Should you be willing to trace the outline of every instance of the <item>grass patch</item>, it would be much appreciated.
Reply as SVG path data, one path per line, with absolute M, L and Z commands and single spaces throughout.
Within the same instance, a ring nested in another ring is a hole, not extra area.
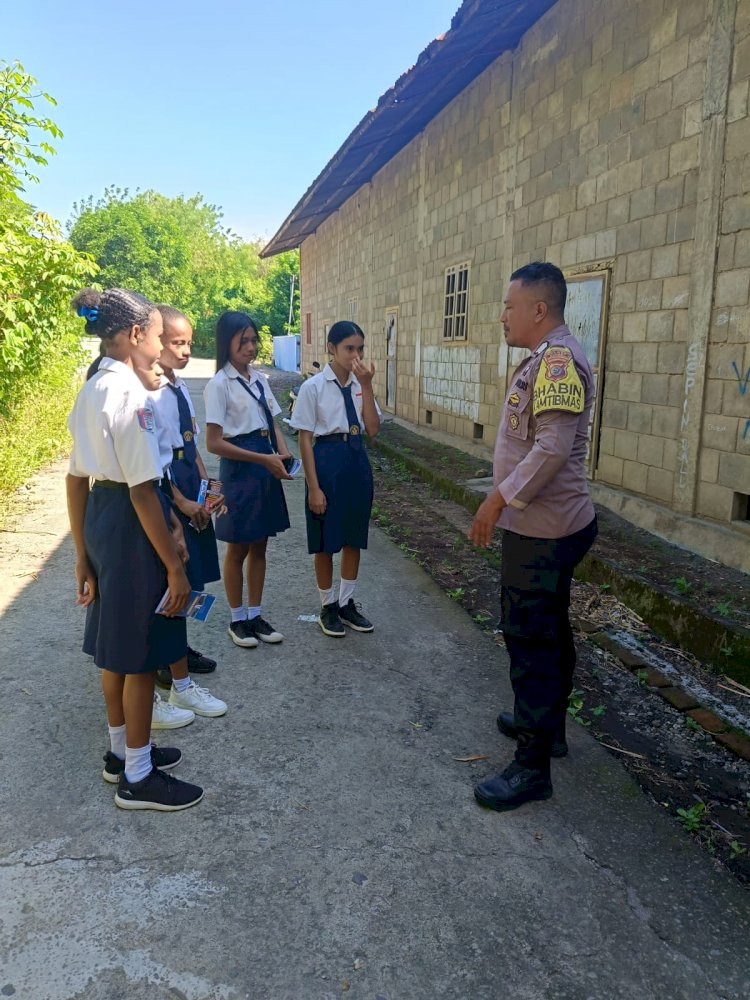
M 14 493 L 39 468 L 68 454 L 72 443 L 67 428 L 67 419 L 80 385 L 77 375 L 79 364 L 79 358 L 65 355 L 44 369 L 42 376 L 24 391 L 19 392 L 19 397 L 6 415 L 0 419 L 0 527 L 4 527 L 13 508 L 12 499 Z

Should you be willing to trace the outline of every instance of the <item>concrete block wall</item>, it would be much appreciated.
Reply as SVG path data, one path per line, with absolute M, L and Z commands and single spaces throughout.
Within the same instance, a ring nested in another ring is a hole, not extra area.
M 597 480 L 674 509 L 736 525 L 736 493 L 750 491 L 750 357 L 748 322 L 750 285 L 748 79 L 748 0 L 560 0 L 523 38 L 516 51 L 498 59 L 302 246 L 302 312 L 313 311 L 314 327 L 344 315 L 348 299 L 358 297 L 359 315 L 378 369 L 376 391 L 385 398 L 385 311 L 399 309 L 396 413 L 409 420 L 433 426 L 464 437 L 493 441 L 509 367 L 518 359 L 505 347 L 499 322 L 504 288 L 512 269 L 535 258 L 556 261 L 570 275 L 600 267 L 611 268 Z M 444 269 L 466 261 L 471 265 L 468 341 L 453 344 L 442 340 Z M 714 274 L 713 309 L 702 334 L 706 379 L 697 387 L 704 406 L 691 425 L 695 446 L 684 435 L 686 392 L 692 384 L 705 293 L 695 303 L 696 272 Z M 737 5 L 730 33 L 733 54 L 724 110 L 719 109 L 707 68 L 721 28 L 716 12 Z M 719 230 L 717 256 L 707 240 L 696 246 L 696 225 L 704 232 L 708 196 L 716 200 Z M 705 182 L 712 156 L 720 168 L 725 150 L 727 165 L 724 181 Z M 717 118 L 726 126 L 715 148 L 707 125 Z M 465 373 L 479 371 L 479 385 L 464 387 Z

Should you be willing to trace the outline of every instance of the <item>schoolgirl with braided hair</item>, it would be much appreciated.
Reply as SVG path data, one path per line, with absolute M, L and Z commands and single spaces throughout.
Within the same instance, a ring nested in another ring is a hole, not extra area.
M 203 789 L 164 774 L 182 759 L 178 749 L 153 747 L 150 740 L 155 670 L 161 663 L 174 663 L 186 654 L 185 620 L 153 613 L 168 586 L 167 614 L 173 616 L 185 607 L 191 591 L 179 553 L 168 526 L 168 507 L 157 485 L 162 475 L 153 413 L 134 369 L 154 365 L 161 351 L 162 318 L 155 306 L 140 294 L 125 289 L 85 290 L 76 296 L 71 306 L 86 322 L 86 333 L 99 336 L 107 346 L 97 371 L 82 387 L 67 422 L 74 442 L 66 482 L 69 518 L 76 554 L 77 603 L 87 608 L 83 648 L 100 669 L 110 733 L 110 750 L 105 756 L 104 779 L 118 785 L 114 801 L 120 808 L 174 811 L 194 805 L 203 797 Z

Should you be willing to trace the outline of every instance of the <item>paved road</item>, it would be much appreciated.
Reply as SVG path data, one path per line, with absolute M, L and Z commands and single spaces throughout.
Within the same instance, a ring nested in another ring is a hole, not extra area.
M 503 816 L 483 811 L 472 801 L 471 782 L 505 764 L 511 746 L 494 729 L 495 710 L 510 703 L 504 655 L 402 552 L 376 531 L 364 562 L 360 598 L 378 627 L 374 635 L 329 640 L 305 617 L 316 613 L 316 594 L 304 541 L 302 482 L 287 487 L 294 528 L 271 544 L 266 614 L 287 636 L 281 647 L 240 651 L 226 637 L 227 608 L 221 589 L 210 621 L 192 632 L 194 643 L 222 661 L 210 687 L 231 705 L 223 720 L 202 720 L 173 735 L 186 756 L 179 772 L 206 785 L 207 795 L 198 808 L 174 815 L 120 812 L 99 773 L 107 739 L 96 669 L 79 653 L 83 618 L 72 603 L 72 548 L 65 532 L 62 466 L 37 479 L 29 513 L 12 534 L 0 535 L 3 657 L 0 661 L 0 996 L 26 1000 L 320 1000 L 349 997 L 359 1000 L 658 1000 L 736 1000 L 750 996 L 750 942 L 747 895 L 693 846 L 662 810 L 646 801 L 620 766 L 582 730 L 571 733 L 571 757 L 554 765 L 555 798 Z M 485 752 L 490 761 L 468 764 L 454 758 Z M 194 361 L 191 375 L 209 374 L 206 364 Z M 198 403 L 203 381 L 190 381 Z

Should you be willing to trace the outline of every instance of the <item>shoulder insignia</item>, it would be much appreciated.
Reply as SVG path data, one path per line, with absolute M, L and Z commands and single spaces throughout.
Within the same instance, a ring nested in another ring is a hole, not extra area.
M 516 392 L 512 392 L 508 398 L 508 405 L 512 407 L 518 407 L 520 402 L 520 395 Z
M 537 415 L 542 412 L 554 410 L 576 413 L 584 412 L 584 389 L 571 352 L 567 347 L 554 345 L 548 348 L 542 356 L 535 380 L 533 394 L 533 414 Z

